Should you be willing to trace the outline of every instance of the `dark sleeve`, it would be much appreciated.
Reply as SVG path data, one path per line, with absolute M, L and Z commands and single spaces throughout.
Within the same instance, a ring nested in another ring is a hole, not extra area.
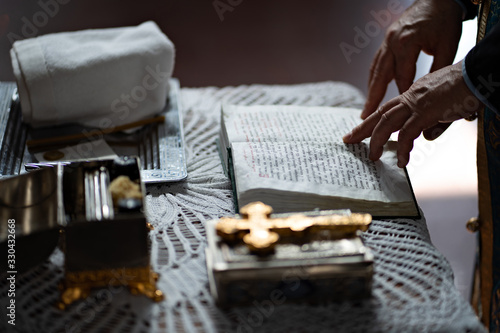
M 464 12 L 464 20 L 469 20 L 475 18 L 477 15 L 478 9 L 478 5 L 474 5 L 471 0 L 454 0 L 455 2 L 461 6 Z
M 463 71 L 464 79 L 467 85 L 478 99 L 498 114 L 500 110 L 500 24 L 496 24 L 488 33 L 467 55 L 463 64 Z

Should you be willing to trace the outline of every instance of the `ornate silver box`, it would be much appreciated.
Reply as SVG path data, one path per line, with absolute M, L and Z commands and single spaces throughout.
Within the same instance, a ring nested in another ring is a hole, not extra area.
M 348 211 L 332 211 L 310 212 L 297 215 L 271 214 L 270 207 L 260 203 L 242 208 L 242 216 L 209 221 L 207 225 L 207 235 L 208 243 L 206 254 L 211 293 L 220 307 L 249 304 L 266 300 L 278 304 L 291 301 L 304 301 L 312 303 L 320 303 L 350 299 L 362 299 L 370 296 L 373 271 L 373 254 L 364 244 L 359 232 L 367 229 L 372 217 L 365 214 L 352 214 Z

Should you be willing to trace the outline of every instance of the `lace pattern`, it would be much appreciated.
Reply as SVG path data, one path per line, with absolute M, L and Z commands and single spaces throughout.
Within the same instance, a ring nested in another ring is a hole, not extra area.
M 161 275 L 157 285 L 166 295 L 165 301 L 154 303 L 144 297 L 131 295 L 125 287 L 109 287 L 94 291 L 88 299 L 76 303 L 63 312 L 56 309 L 55 304 L 59 296 L 58 285 L 63 276 L 63 253 L 57 249 L 47 261 L 17 278 L 16 293 L 16 332 L 351 332 L 483 332 L 484 330 L 469 305 L 454 286 L 452 270 L 445 259 L 431 243 L 425 220 L 411 220 L 405 219 L 374 221 L 363 237 L 375 255 L 373 297 L 365 301 L 336 303 L 314 306 L 303 304 L 275 305 L 269 302 L 256 303 L 251 306 L 222 310 L 216 307 L 209 292 L 204 250 L 206 245 L 205 221 L 234 213 L 231 186 L 223 172 L 215 142 L 218 135 L 221 103 L 328 105 L 361 107 L 364 101 L 361 93 L 349 85 L 337 81 L 286 86 L 255 85 L 219 88 L 182 88 L 183 113 L 188 165 L 188 179 L 182 182 L 148 186 L 146 199 L 148 219 L 155 229 L 150 233 L 152 267 Z M 7 282 L 4 277 L 0 282 L 2 313 L 6 308 Z M 15 328 L 7 324 L 4 315 L 0 324 L 0 332 Z

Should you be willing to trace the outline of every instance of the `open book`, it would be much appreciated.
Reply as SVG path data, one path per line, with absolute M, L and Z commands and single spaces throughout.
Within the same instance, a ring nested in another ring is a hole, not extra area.
M 342 136 L 360 122 L 360 110 L 335 107 L 316 107 L 273 105 L 244 106 L 236 105 L 224 105 L 222 109 L 220 143 L 221 155 L 227 171 L 233 183 L 237 208 L 254 201 L 261 201 L 273 207 L 275 213 L 331 209 L 350 209 L 354 212 L 369 213 L 376 217 L 419 217 L 419 212 L 406 170 L 397 167 L 396 142 L 390 142 L 386 145 L 384 153 L 379 161 L 375 162 L 368 159 L 369 148 L 367 142 L 347 145 L 343 143 Z

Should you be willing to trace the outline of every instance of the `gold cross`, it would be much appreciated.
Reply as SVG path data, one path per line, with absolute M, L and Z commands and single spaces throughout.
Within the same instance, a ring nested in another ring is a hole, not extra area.
M 348 237 L 354 235 L 357 230 L 363 231 L 367 230 L 371 221 L 371 215 L 367 214 L 335 215 L 329 215 L 313 217 L 309 217 L 302 214 L 295 214 L 285 218 L 269 218 L 273 208 L 261 202 L 255 202 L 242 207 L 240 211 L 242 218 L 236 218 L 224 217 L 219 220 L 216 225 L 217 234 L 226 241 L 236 241 L 242 239 L 252 252 L 265 253 L 273 250 L 281 236 L 298 236 L 305 235 L 306 232 L 313 233 L 322 230 L 331 230 L 336 237 Z

